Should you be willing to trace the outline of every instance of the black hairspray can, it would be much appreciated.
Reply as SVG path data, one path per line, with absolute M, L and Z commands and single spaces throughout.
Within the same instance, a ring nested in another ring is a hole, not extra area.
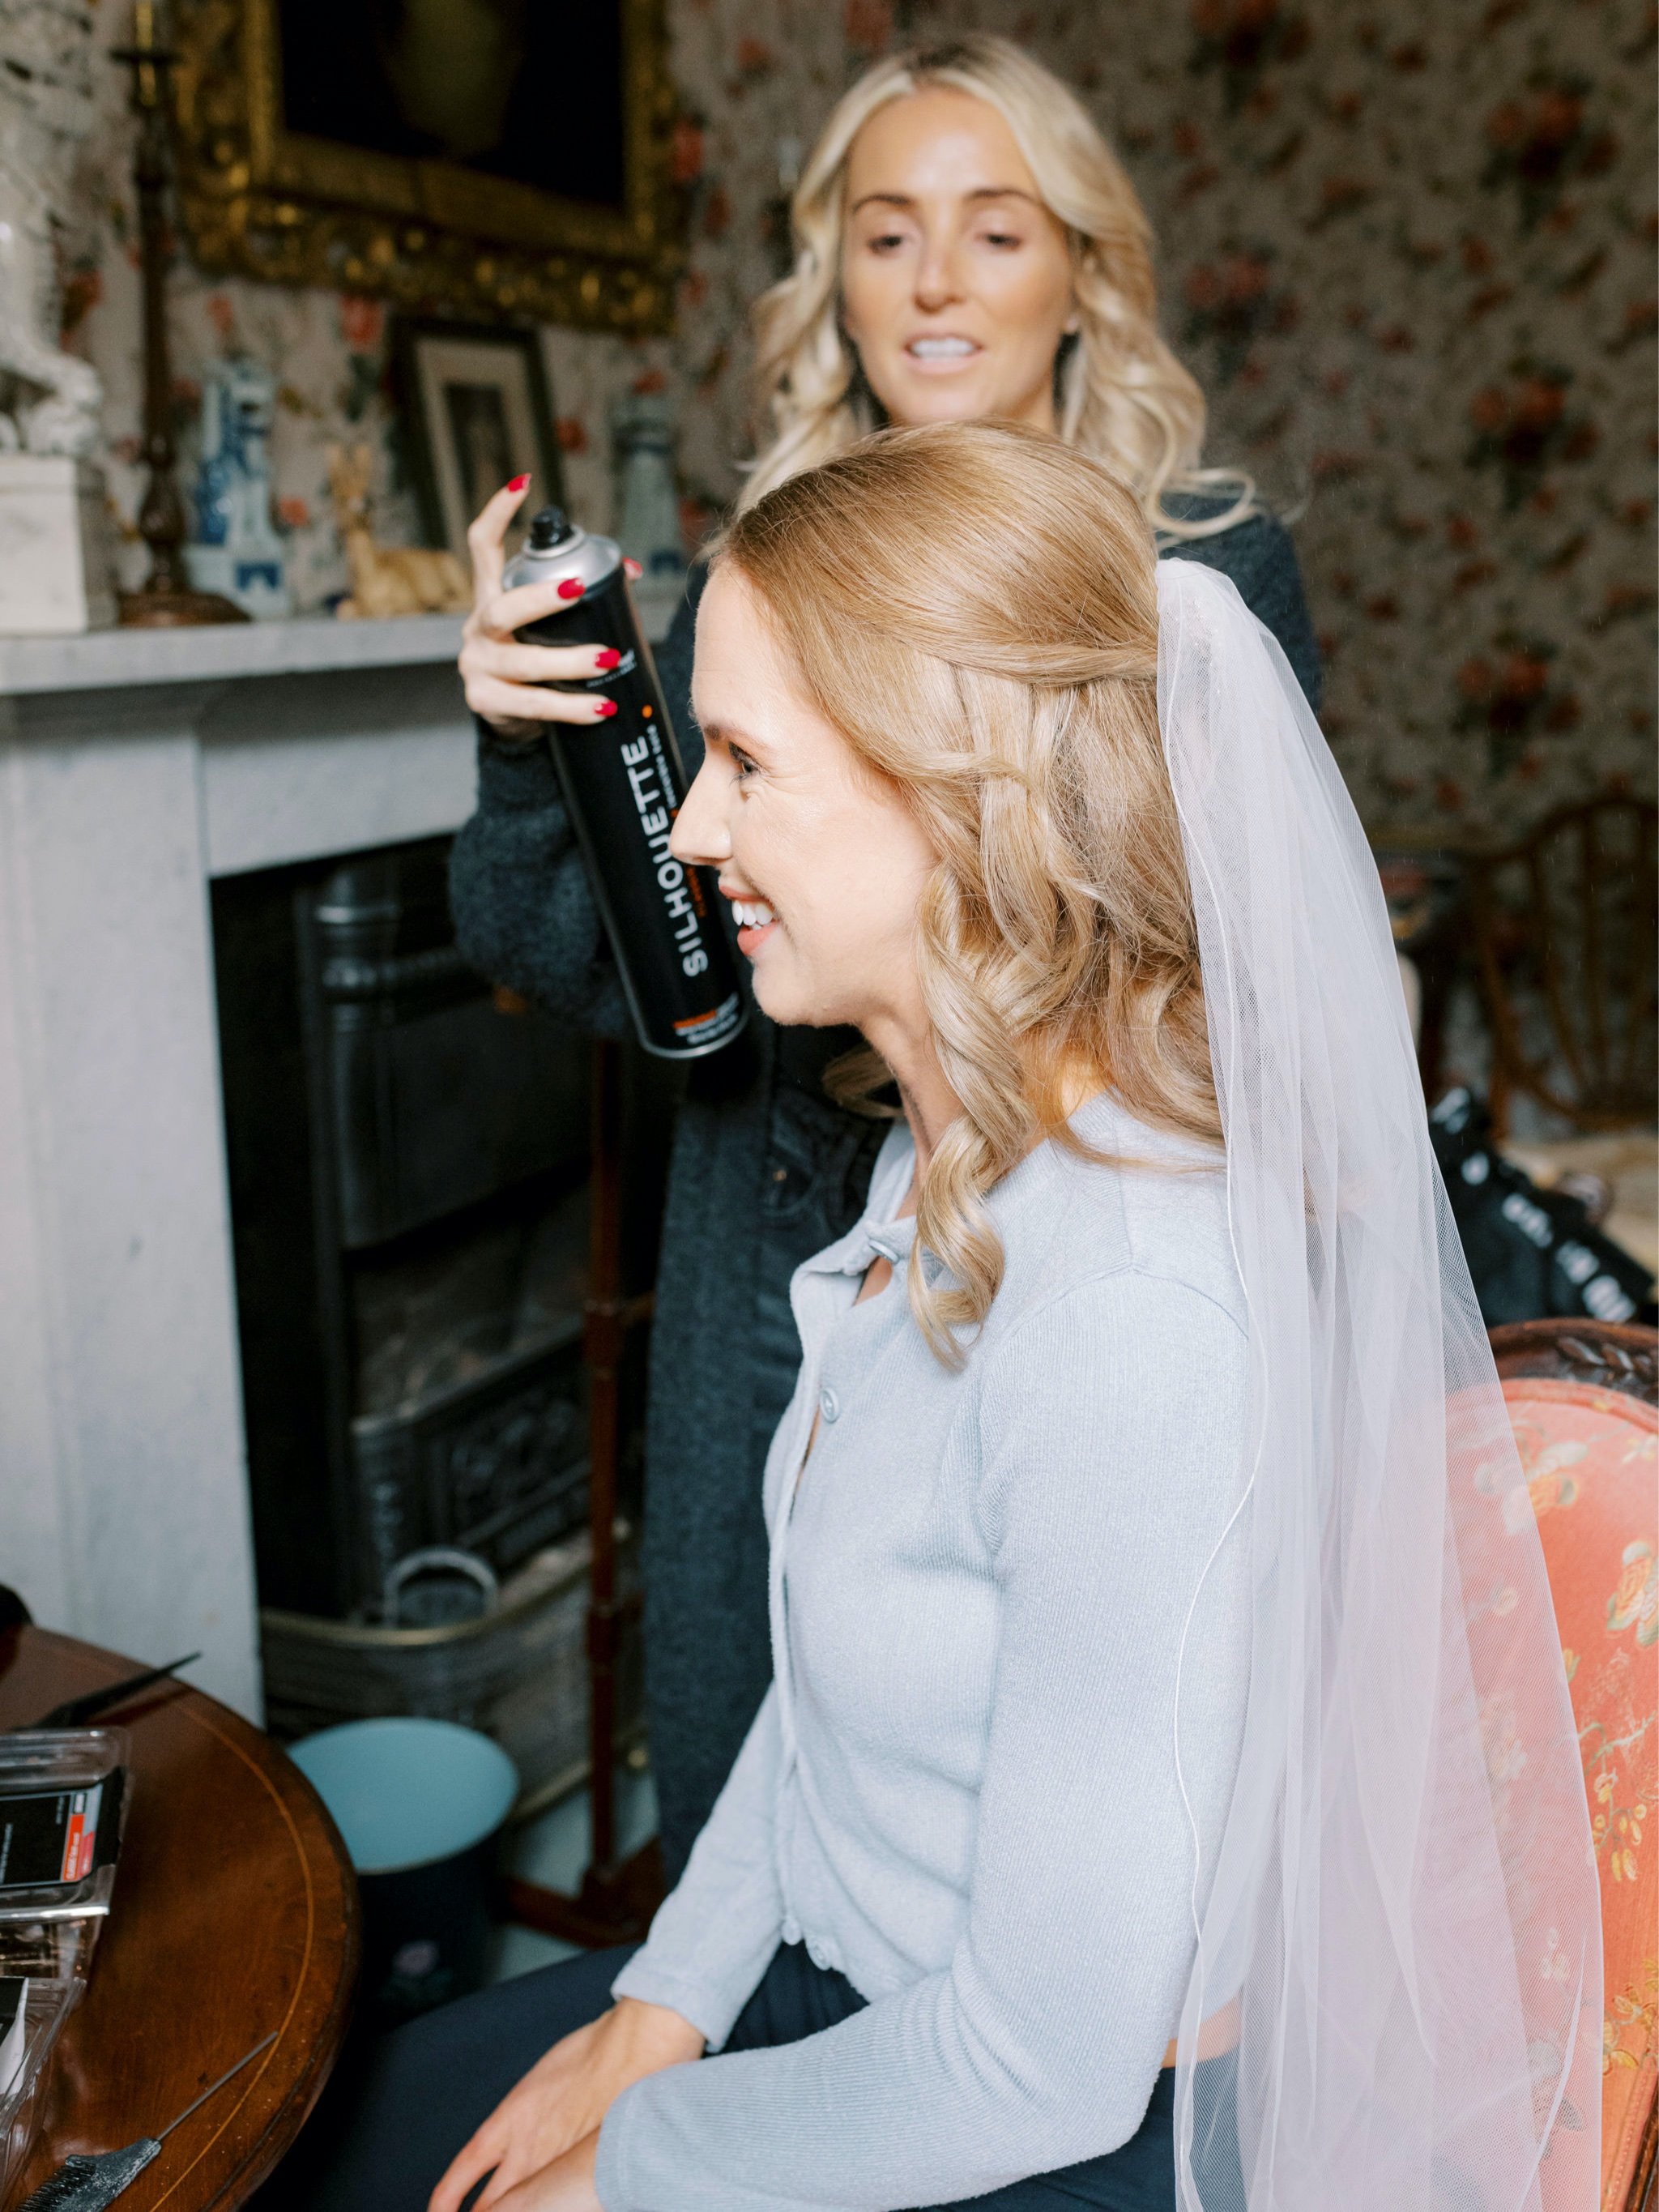
M 618 545 L 572 525 L 559 508 L 548 506 L 533 518 L 526 544 L 504 572 L 504 587 L 576 579 L 584 592 L 568 608 L 538 619 L 515 634 L 522 641 L 544 645 L 610 647 L 621 656 L 617 668 L 558 688 L 609 696 L 618 708 L 613 718 L 591 726 L 550 725 L 549 742 L 641 1042 L 649 1053 L 684 1060 L 718 1050 L 741 1030 L 748 1017 L 732 952 L 716 908 L 718 895 L 703 870 L 682 865 L 668 850 L 672 823 L 688 783 L 647 642 L 637 622 Z

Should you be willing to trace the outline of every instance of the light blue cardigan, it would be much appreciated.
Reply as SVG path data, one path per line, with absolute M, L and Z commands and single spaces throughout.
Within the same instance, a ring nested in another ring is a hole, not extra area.
M 614 1990 L 675 2008 L 718 2051 L 780 1942 L 800 1941 L 870 1999 L 866 2010 L 797 2044 L 670 2069 L 624 2092 L 603 2124 L 596 2183 L 605 2212 L 781 2212 L 945 2203 L 1114 2149 L 1139 2128 L 1176 2022 L 1194 1952 L 1194 1911 L 1231 1795 L 1248 1680 L 1244 1316 L 1214 1156 L 1144 1127 L 1101 1097 L 1073 1121 L 1087 1143 L 1146 1164 L 1103 1167 L 1044 1144 L 1006 1178 L 988 1200 L 1007 1266 L 987 1323 L 956 1372 L 936 1359 L 908 1312 L 904 1281 L 915 1224 L 893 1219 L 913 1170 L 908 1132 L 896 1128 L 878 1161 L 865 1218 L 793 1279 L 804 1364 L 766 1467 L 775 1680 L 684 1875 Z M 878 1253 L 894 1261 L 893 1285 L 856 1306 L 859 1282 Z

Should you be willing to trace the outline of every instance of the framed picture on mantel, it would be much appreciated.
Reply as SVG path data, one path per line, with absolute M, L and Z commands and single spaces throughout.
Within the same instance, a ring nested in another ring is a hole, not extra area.
M 534 331 L 463 325 L 439 320 L 405 319 L 395 325 L 392 342 L 394 374 L 412 476 L 428 539 L 465 559 L 467 526 L 488 499 L 514 475 L 529 471 L 534 479 L 521 520 L 548 501 L 563 501 L 559 454 L 539 342 Z M 509 548 L 517 545 L 520 529 L 509 537 Z
M 177 0 L 179 197 L 198 257 L 208 268 L 392 297 L 413 309 L 569 322 L 635 333 L 667 327 L 677 254 L 668 149 L 675 105 L 666 71 L 663 0 L 586 0 L 572 8 L 539 0 Z

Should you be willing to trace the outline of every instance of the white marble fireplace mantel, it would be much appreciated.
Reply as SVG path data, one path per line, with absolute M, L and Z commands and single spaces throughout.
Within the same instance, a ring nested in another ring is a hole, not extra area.
M 174 680 L 198 681 L 455 660 L 461 631 L 460 617 L 437 615 L 353 623 L 325 617 L 185 629 L 111 629 L 76 636 L 0 637 L 0 696 L 57 690 L 83 690 Z
M 356 623 L 322 620 L 194 630 L 0 641 L 0 1571 L 41 1621 L 155 1662 L 200 1646 L 191 1679 L 254 1717 L 260 1712 L 256 1627 L 220 1087 L 209 884 L 214 877 L 454 830 L 473 805 L 473 743 L 454 668 L 458 618 Z

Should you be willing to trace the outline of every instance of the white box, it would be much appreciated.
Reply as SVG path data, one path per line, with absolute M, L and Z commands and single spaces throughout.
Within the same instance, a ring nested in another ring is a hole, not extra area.
M 103 477 L 94 464 L 65 456 L 0 453 L 0 635 L 72 634 L 115 626 L 118 614 L 112 585 Z

